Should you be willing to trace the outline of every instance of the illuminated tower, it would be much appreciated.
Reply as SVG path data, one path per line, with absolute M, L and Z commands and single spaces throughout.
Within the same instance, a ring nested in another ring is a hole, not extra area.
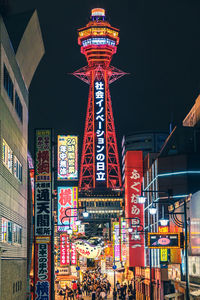
M 81 53 L 85 55 L 88 63 L 88 65 L 73 73 L 78 78 L 89 84 L 89 90 L 88 103 L 83 143 L 81 162 L 79 186 L 81 190 L 104 188 L 121 188 L 121 176 L 119 160 L 113 116 L 109 85 L 117 79 L 126 74 L 110 64 L 113 54 L 115 54 L 119 43 L 119 30 L 113 27 L 106 21 L 104 9 L 97 8 L 92 10 L 90 22 L 85 27 L 78 30 L 78 43 L 81 47 Z

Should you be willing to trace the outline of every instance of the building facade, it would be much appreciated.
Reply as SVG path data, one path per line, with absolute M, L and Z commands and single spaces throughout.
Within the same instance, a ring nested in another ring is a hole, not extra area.
M 44 49 L 37 14 L 36 12 L 32 12 L 25 27 L 25 31 L 23 37 L 18 44 L 17 49 L 12 43 L 2 17 L 0 17 L 0 42 L 1 46 L 0 51 L 1 55 L 0 66 L 0 166 L 0 299 L 5 300 L 16 299 L 21 300 L 26 299 L 27 289 L 27 186 L 28 182 L 27 178 L 28 170 L 27 162 L 28 128 L 28 89 L 33 75 L 40 60 L 44 53 Z M 35 49 L 30 49 L 29 41 L 39 43 Z M 11 31 L 11 20 L 9 20 L 9 28 Z M 34 55 L 35 50 L 35 60 L 31 61 Z M 35 29 L 35 36 L 32 35 Z

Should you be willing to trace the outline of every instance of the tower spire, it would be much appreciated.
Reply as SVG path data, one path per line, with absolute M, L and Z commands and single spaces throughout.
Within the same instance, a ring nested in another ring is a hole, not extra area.
M 78 43 L 81 47 L 81 53 L 85 55 L 88 65 L 74 72 L 73 75 L 89 84 L 89 93 L 84 135 L 83 142 L 80 173 L 79 189 L 83 190 L 103 188 L 107 189 L 114 188 L 121 188 L 121 175 L 117 145 L 110 93 L 109 89 L 109 85 L 116 80 L 126 74 L 122 71 L 110 65 L 112 57 L 116 52 L 119 41 L 119 30 L 111 26 L 106 19 L 105 10 L 101 8 L 96 8 L 91 11 L 91 18 L 88 24 L 84 27 L 78 30 Z

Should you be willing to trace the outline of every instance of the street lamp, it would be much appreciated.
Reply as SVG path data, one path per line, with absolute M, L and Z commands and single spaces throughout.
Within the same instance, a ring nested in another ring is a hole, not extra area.
M 83 213 L 83 217 L 86 218 L 90 215 L 89 214 L 88 211 L 84 211 Z
M 136 200 L 138 204 L 144 204 L 147 198 L 144 196 L 137 196 Z
M 149 208 L 149 212 L 151 215 L 155 215 L 157 213 L 157 209 L 155 203 L 152 203 L 151 207 Z
M 76 220 L 76 225 L 79 226 L 81 225 L 81 220 Z
M 71 229 L 70 226 L 67 230 L 67 232 L 69 235 L 73 233 L 72 227 Z
M 169 220 L 170 219 L 161 218 L 159 221 L 160 225 L 163 226 L 168 226 Z

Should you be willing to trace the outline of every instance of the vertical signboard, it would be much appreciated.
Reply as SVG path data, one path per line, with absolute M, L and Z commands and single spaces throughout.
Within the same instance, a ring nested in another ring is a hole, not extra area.
M 113 242 L 114 246 L 113 251 L 115 262 L 120 261 L 120 237 L 119 222 L 114 222 L 113 225 Z
M 127 260 L 126 249 L 126 234 L 127 230 L 126 229 L 126 224 L 124 224 L 124 220 L 125 219 L 121 218 L 121 257 L 122 261 L 126 262 L 125 261 Z
M 51 146 L 52 134 L 50 129 L 37 129 L 35 132 L 35 169 L 34 173 L 35 177 L 34 194 L 35 199 L 34 201 L 35 231 L 35 266 L 34 270 L 35 284 L 35 289 L 34 293 L 37 300 L 43 299 L 50 300 L 51 298 L 51 242 L 50 242 L 52 230 L 51 224 L 52 210 L 51 212 L 52 202 L 52 184 L 51 180 L 52 176 L 52 157 L 51 155 L 52 151 Z
M 57 159 L 58 163 L 57 174 L 57 179 L 60 180 L 77 180 L 78 178 L 78 137 L 76 136 L 66 135 L 68 136 L 62 135 L 58 135 L 58 140 Z
M 58 187 L 57 198 L 58 196 L 58 215 L 57 213 L 58 221 L 58 231 L 68 231 L 66 230 L 70 228 L 69 227 L 73 229 L 73 231 L 77 231 L 77 226 L 75 223 L 77 219 L 77 210 L 78 192 L 78 188 L 76 187 Z
M 77 263 L 76 251 L 76 247 L 74 243 L 71 243 L 71 265 L 76 265 Z
M 67 264 L 67 246 L 66 248 L 67 244 L 67 235 L 65 234 L 61 234 L 60 237 L 60 265 L 62 266 L 66 266 Z
M 105 120 L 106 116 L 105 115 L 105 83 L 103 79 L 101 80 L 95 80 L 94 83 L 94 104 L 95 126 L 95 152 L 96 172 L 95 176 L 96 182 L 96 186 L 106 186 L 106 143 Z
M 193 194 L 189 203 L 190 209 L 189 208 L 190 216 L 190 243 L 191 247 L 190 251 L 190 255 L 200 256 L 200 191 L 197 192 Z
M 66 264 L 69 265 L 70 265 L 70 244 L 69 237 L 67 234 L 66 239 L 67 237 L 66 244 Z
M 130 225 L 133 229 L 132 233 L 129 233 L 129 247 L 128 245 L 129 253 L 129 267 L 141 266 L 142 268 L 144 265 L 144 236 L 142 233 L 135 236 L 139 224 L 141 229 L 144 224 L 144 211 L 143 204 L 137 203 L 137 196 L 141 196 L 141 186 L 143 175 L 143 156 L 142 151 L 127 151 L 125 158 L 125 214 L 126 218 L 130 218 Z
M 33 299 L 39 300 L 43 299 L 50 300 L 51 298 L 51 246 L 50 242 L 42 242 L 42 240 L 38 241 L 38 243 L 36 239 L 35 248 L 35 298 Z

